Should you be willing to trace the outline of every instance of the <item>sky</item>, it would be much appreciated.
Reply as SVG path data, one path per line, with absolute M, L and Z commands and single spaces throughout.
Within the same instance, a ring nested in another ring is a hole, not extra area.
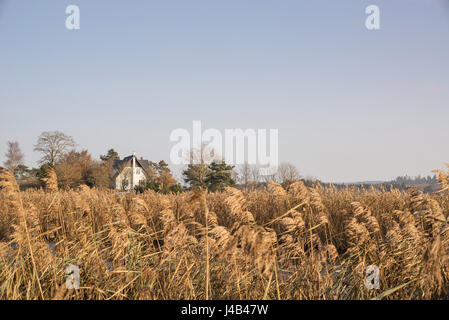
M 58 130 L 72 136 L 78 144 L 78 149 L 87 149 L 96 159 L 112 147 L 123 157 L 135 153 L 149 160 L 170 160 L 170 150 L 175 143 L 168 140 L 173 129 L 182 128 L 191 131 L 193 121 L 200 120 L 204 129 L 215 128 L 220 130 L 237 128 L 279 129 L 279 160 L 294 163 L 303 176 L 312 176 L 327 182 L 347 182 L 371 180 L 389 180 L 400 175 L 427 175 L 449 162 L 449 0 L 346 0 L 342 1 L 256 0 L 161 0 L 157 1 L 65 0 L 28 1 L 22 0 L 0 0 L 0 163 L 4 163 L 8 140 L 18 140 L 24 153 L 26 166 L 35 167 L 40 156 L 32 148 L 41 132 Z M 80 8 L 80 30 L 67 30 L 65 8 L 72 3 Z M 367 30 L 365 7 L 376 4 L 380 9 L 380 30 Z

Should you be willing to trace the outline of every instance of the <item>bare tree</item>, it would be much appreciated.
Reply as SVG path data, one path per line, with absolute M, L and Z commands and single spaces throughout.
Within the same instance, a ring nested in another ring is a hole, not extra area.
M 261 178 L 264 183 L 273 182 L 279 183 L 280 181 L 279 175 L 277 171 L 272 174 L 261 175 Z
M 221 155 L 216 153 L 214 149 L 207 144 L 206 143 L 202 143 L 199 147 L 190 149 L 188 154 L 189 158 L 189 162 L 192 164 L 203 164 L 208 165 L 214 161 L 218 161 L 223 159 Z
M 73 138 L 61 132 L 57 131 L 52 132 L 43 132 L 38 138 L 37 144 L 34 147 L 34 151 L 38 151 L 43 155 L 39 162 L 41 164 L 47 163 L 54 166 L 70 148 L 75 148 L 76 144 Z
M 266 180 L 264 176 L 260 173 L 261 166 L 257 164 L 250 164 L 246 161 L 245 163 L 237 167 L 238 179 L 239 184 L 243 185 L 245 189 L 250 189 L 258 186 L 259 183 Z
M 239 183 L 243 185 L 246 190 L 248 187 L 248 185 L 251 179 L 251 167 L 248 163 L 248 162 L 243 163 L 245 164 L 240 165 L 237 169 L 238 179 Z
M 23 165 L 23 160 L 24 156 L 20 149 L 19 144 L 17 141 L 9 141 L 7 143 L 8 147 L 8 151 L 5 154 L 7 160 L 4 163 L 7 169 L 8 169 L 15 174 L 16 169 L 21 165 Z
M 292 183 L 290 182 L 298 181 L 301 177 L 298 170 L 297 169 L 293 164 L 286 162 L 284 162 L 279 165 L 277 174 L 279 179 L 280 183 L 285 184 Z
M 249 168 L 249 175 L 250 179 L 249 184 L 256 186 L 261 182 L 260 167 L 261 166 L 255 165 L 251 165 Z
M 239 178 L 239 173 L 235 166 L 231 166 L 233 167 L 231 171 L 231 178 L 235 181 L 233 182 L 237 182 Z

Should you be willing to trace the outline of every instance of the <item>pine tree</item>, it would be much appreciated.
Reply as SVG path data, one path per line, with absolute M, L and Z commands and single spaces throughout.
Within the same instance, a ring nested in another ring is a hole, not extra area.
M 118 160 L 120 159 L 118 153 L 112 148 L 110 149 L 109 149 L 106 155 L 101 155 L 100 158 L 101 160 L 106 162 L 110 160 L 112 161 L 114 160 Z
M 186 170 L 183 171 L 184 180 L 190 187 L 190 189 L 201 188 L 207 188 L 207 185 L 206 180 L 208 175 L 210 171 L 209 167 L 206 164 L 202 163 L 200 164 L 189 164 Z
M 234 167 L 226 164 L 225 161 L 218 162 L 214 161 L 208 167 L 209 171 L 207 174 L 205 181 L 208 189 L 213 192 L 218 191 L 223 191 L 225 187 L 230 186 L 235 186 L 235 181 L 232 177 L 232 170 Z

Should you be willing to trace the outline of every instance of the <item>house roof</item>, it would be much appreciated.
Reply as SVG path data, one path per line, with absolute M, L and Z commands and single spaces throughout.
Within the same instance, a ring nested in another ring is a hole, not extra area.
M 138 164 L 145 169 L 147 169 L 150 165 L 149 161 L 148 160 L 140 159 L 132 155 L 127 157 L 126 157 L 121 160 L 115 160 L 113 165 L 114 169 L 119 169 L 122 165 L 126 164 L 131 161 L 133 157 L 135 157 Z
M 136 161 L 136 163 L 145 169 L 148 169 L 150 165 L 150 162 L 147 160 L 142 159 L 138 159 L 136 156 L 131 155 L 126 157 L 121 160 L 115 160 L 113 164 L 113 168 L 114 172 L 112 176 L 114 177 L 119 174 L 122 168 L 125 167 L 135 156 Z

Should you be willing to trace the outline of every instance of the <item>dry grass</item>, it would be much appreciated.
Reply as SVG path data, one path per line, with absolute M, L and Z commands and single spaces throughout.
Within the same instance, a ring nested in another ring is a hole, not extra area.
M 324 188 L 320 186 L 308 189 L 300 182 L 294 183 L 287 190 L 271 182 L 265 190 L 257 190 L 245 193 L 231 187 L 222 193 L 195 192 L 191 194 L 163 195 L 148 191 L 142 194 L 121 194 L 108 190 L 92 190 L 85 186 L 73 191 L 57 191 L 55 177 L 48 176 L 47 190 L 20 192 L 12 175 L 6 170 L 0 168 L 0 299 L 370 299 L 386 292 L 384 299 L 447 299 L 449 292 L 449 228 L 446 222 L 449 211 L 448 191 L 426 196 L 417 190 L 383 192 L 373 189 L 364 190 Z M 67 291 L 65 268 L 71 264 L 80 267 L 81 289 Z M 365 287 L 366 267 L 373 264 L 380 268 L 380 290 L 369 290 Z M 439 171 L 442 189 L 448 189 L 446 173 Z

